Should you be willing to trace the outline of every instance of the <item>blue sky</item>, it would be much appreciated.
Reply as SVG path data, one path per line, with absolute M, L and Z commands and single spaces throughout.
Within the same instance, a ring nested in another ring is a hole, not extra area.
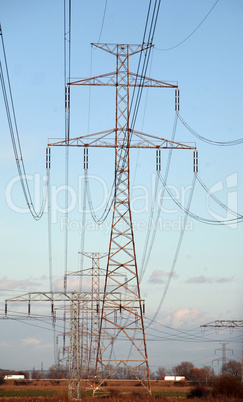
M 216 141 L 228 141 L 242 137 L 241 99 L 242 87 L 242 2 L 220 0 L 201 26 L 183 44 L 177 45 L 190 35 L 205 17 L 215 2 L 211 0 L 197 1 L 163 0 L 161 6 L 154 41 L 154 47 L 147 75 L 159 80 L 178 81 L 181 97 L 180 115 L 198 134 Z M 241 356 L 240 332 L 208 330 L 201 335 L 200 325 L 216 319 L 242 319 L 242 223 L 234 227 L 206 225 L 190 218 L 175 269 L 164 303 L 156 320 L 170 328 L 162 340 L 153 341 L 151 326 L 147 336 L 150 364 L 153 371 L 158 366 L 172 367 L 184 360 L 190 360 L 198 367 L 210 364 L 215 357 L 214 350 L 220 347 L 219 342 L 228 342 L 227 347 L 234 350 L 234 357 L 239 360 Z M 36 182 L 45 175 L 45 148 L 49 138 L 62 138 L 64 134 L 63 9 L 63 1 L 0 0 L 0 16 L 22 148 L 27 174 L 34 176 L 32 189 L 36 191 Z M 2 96 L 0 114 L 2 141 L 0 153 L 1 173 L 1 256 L 0 290 L 2 310 L 6 299 L 22 292 L 49 290 L 47 213 L 39 222 L 35 222 L 29 213 L 22 213 L 26 207 L 20 184 L 13 184 L 17 174 Z M 86 77 L 116 70 L 114 57 L 97 49 L 91 49 L 90 43 L 100 41 L 105 43 L 141 43 L 147 11 L 147 2 L 137 0 L 120 2 L 108 0 L 104 24 L 101 30 L 105 1 L 72 1 L 72 26 L 71 77 Z M 172 201 L 166 200 L 149 262 L 141 286 L 142 296 L 146 298 L 146 323 L 153 317 L 165 288 L 180 234 L 180 224 L 183 214 Z M 199 156 L 199 175 L 208 188 L 225 204 L 242 214 L 242 145 L 231 147 L 216 147 L 197 140 Z M 38 368 L 42 360 L 47 368 L 53 363 L 53 335 L 51 330 L 38 329 L 28 324 L 1 320 L 0 346 L 5 351 L 1 356 L 0 367 L 7 368 Z M 114 127 L 115 91 L 110 88 L 89 88 L 77 87 L 72 90 L 71 137 Z M 151 150 L 131 152 L 132 205 L 138 266 L 141 266 L 155 175 L 155 154 Z M 170 139 L 174 121 L 174 91 L 152 88 L 144 91 L 135 129 Z M 76 204 L 70 214 L 69 271 L 75 271 L 79 263 L 81 213 L 78 206 L 80 181 L 83 174 L 82 153 L 72 149 L 70 161 L 70 180 Z M 113 180 L 113 154 L 111 150 L 91 150 L 90 154 L 89 171 L 93 177 L 91 191 L 99 213 Z M 174 194 L 182 204 L 186 204 L 192 180 L 192 153 L 187 151 L 174 151 L 168 181 Z M 61 288 L 64 266 L 64 245 L 63 214 L 54 210 L 53 215 L 53 280 L 55 289 Z M 197 181 L 190 209 L 197 215 L 209 219 L 224 219 L 228 213 L 209 198 Z M 63 207 L 63 193 L 59 190 L 64 183 L 64 150 L 53 148 L 51 180 L 53 206 Z M 89 214 L 85 245 L 86 251 L 92 251 L 94 244 L 98 251 L 108 251 L 110 215 L 100 231 L 95 227 Z M 176 140 L 183 142 L 196 142 L 191 133 L 178 120 Z M 179 341 L 180 330 L 191 332 L 194 337 L 193 342 Z M 130 60 L 130 70 L 136 72 L 138 57 Z M 162 175 L 168 154 L 162 151 Z

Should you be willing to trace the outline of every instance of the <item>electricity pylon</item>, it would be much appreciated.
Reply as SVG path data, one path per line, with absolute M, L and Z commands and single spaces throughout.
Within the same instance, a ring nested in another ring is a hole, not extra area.
M 216 320 L 200 326 L 201 327 L 209 327 L 224 328 L 228 328 L 243 327 L 243 320 Z M 241 367 L 242 365 L 241 376 L 241 382 L 243 385 L 243 345 L 242 347 L 242 360 Z M 225 352 L 223 352 L 223 345 L 222 347 L 222 367 L 223 365 L 223 357 L 225 356 Z M 226 362 L 226 358 L 224 358 L 224 363 Z M 218 360 L 220 359 L 216 359 L 214 360 Z
M 68 349 L 69 375 L 69 381 L 68 392 L 70 398 L 80 399 L 81 393 L 80 383 L 81 375 L 81 357 L 80 342 L 81 338 L 80 333 L 80 312 L 81 308 L 85 303 L 90 305 L 93 303 L 92 296 L 92 292 L 75 292 L 32 292 L 13 297 L 5 300 L 5 315 L 7 319 L 7 306 L 9 302 L 24 302 L 28 303 L 28 317 L 31 317 L 31 305 L 35 302 L 40 302 L 51 303 L 51 315 L 55 320 L 56 316 L 56 310 L 63 309 L 63 306 L 70 316 L 69 348 Z M 65 354 L 67 348 L 65 346 Z M 60 308 L 57 307 L 61 304 Z
M 87 378 L 92 377 L 94 372 L 98 341 L 98 337 L 100 321 L 100 302 L 102 298 L 100 281 L 101 277 L 105 277 L 105 270 L 100 267 L 100 259 L 106 257 L 108 253 L 92 252 L 81 252 L 82 256 L 89 258 L 92 262 L 91 267 L 82 269 L 78 271 L 68 273 L 66 277 L 80 277 L 89 280 L 89 285 L 85 284 L 90 288 L 91 294 L 91 299 L 84 303 L 80 307 L 80 312 L 81 328 L 80 332 L 81 366 L 81 374 L 85 375 Z
M 136 131 L 130 128 L 129 120 L 130 116 L 129 109 L 129 87 L 146 87 L 169 88 L 175 89 L 176 111 L 179 111 L 179 92 L 177 83 L 167 83 L 136 74 L 129 71 L 129 57 L 144 50 L 146 50 L 153 45 L 105 44 L 91 44 L 117 57 L 115 72 L 75 81 L 70 80 L 67 84 L 66 108 L 70 109 L 70 86 L 84 85 L 101 86 L 114 86 L 116 90 L 116 105 L 115 128 L 101 132 L 84 136 L 72 138 L 67 138 L 63 141 L 47 144 L 51 146 L 64 146 L 83 147 L 86 153 L 88 147 L 102 147 L 115 149 L 115 180 L 113 213 L 103 300 L 102 305 L 96 361 L 96 372 L 97 378 L 94 387 L 94 393 L 104 381 L 123 365 L 131 372 L 133 378 L 138 379 L 147 391 L 151 392 L 149 368 L 144 326 L 144 303 L 141 299 L 130 204 L 130 157 L 129 152 L 130 148 L 147 148 L 156 149 L 160 161 L 160 149 L 197 149 L 194 147 Z M 119 272 L 126 278 L 122 281 L 113 275 Z M 115 140 L 109 137 L 115 135 Z
M 231 351 L 232 353 L 233 355 L 233 353 L 232 349 L 230 349 L 226 348 L 227 343 L 221 343 L 222 347 L 223 348 L 219 348 L 215 350 L 215 355 L 217 351 L 220 350 L 222 351 L 222 357 L 212 360 L 214 361 L 212 362 L 217 361 L 219 363 L 220 360 L 222 363 L 222 371 L 223 373 L 224 366 L 226 363 L 227 359 L 226 355 L 226 351 Z
M 81 282 L 78 286 L 82 288 L 83 278 L 85 281 L 85 288 L 89 290 L 89 293 L 84 293 L 82 299 L 79 304 L 79 329 L 80 343 L 79 348 L 75 349 L 72 344 L 72 331 L 66 332 L 64 336 L 70 338 L 70 343 L 68 347 L 57 347 L 58 363 L 70 361 L 69 356 L 79 350 L 79 354 L 80 368 L 77 372 L 81 378 L 93 380 L 96 361 L 96 356 L 98 343 L 98 339 L 100 320 L 100 305 L 103 298 L 103 294 L 101 291 L 101 278 L 106 276 L 106 270 L 100 266 L 100 260 L 105 257 L 107 257 L 107 253 L 95 252 L 81 252 L 82 256 L 86 257 L 92 261 L 91 266 L 77 271 L 67 273 L 67 288 L 69 283 L 68 278 L 82 278 L 76 282 Z M 66 307 L 61 307 L 62 311 L 65 308 L 66 315 L 68 316 L 70 311 L 70 304 Z M 71 378 L 76 376 L 75 372 L 71 371 L 70 374 Z M 74 327 L 73 322 L 71 322 L 71 327 Z M 117 277 L 118 277 L 118 274 L 113 274 Z
M 68 392 L 70 398 L 80 399 L 81 394 L 80 385 L 80 325 L 79 321 L 80 319 L 80 301 L 78 296 L 75 292 L 71 295 L 70 316 L 70 340 L 69 353 L 71 358 L 69 360 L 69 375 L 70 375 Z

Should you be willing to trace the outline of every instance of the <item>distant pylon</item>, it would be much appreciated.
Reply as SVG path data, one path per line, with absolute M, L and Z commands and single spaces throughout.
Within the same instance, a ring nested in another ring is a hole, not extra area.
M 216 320 L 214 321 L 213 321 L 203 325 L 201 325 L 201 327 L 205 327 L 228 328 L 243 327 L 243 320 Z M 241 382 L 243 385 L 243 345 L 242 347 L 242 360 L 241 367 L 242 365 L 241 376 Z M 220 360 L 218 359 L 214 359 L 218 361 Z M 223 361 L 222 363 L 222 368 L 223 366 Z M 223 356 L 222 357 L 223 359 Z
M 91 266 L 78 271 L 68 273 L 66 277 L 81 277 L 81 278 L 86 280 L 86 287 L 90 291 L 91 298 L 84 299 L 80 305 L 80 347 L 81 361 L 80 363 L 81 377 L 89 378 L 93 378 L 94 376 L 95 361 L 96 357 L 98 342 L 98 337 L 100 321 L 100 302 L 103 298 L 103 291 L 101 295 L 100 284 L 100 278 L 105 276 L 105 270 L 100 267 L 100 259 L 106 257 L 108 253 L 92 252 L 81 252 L 80 254 L 92 260 Z
M 233 355 L 233 353 L 232 349 L 230 349 L 226 348 L 227 343 L 221 343 L 222 347 L 223 348 L 216 349 L 215 352 L 216 354 L 216 351 L 221 350 L 222 352 L 222 357 L 212 360 L 214 361 L 212 362 L 217 361 L 219 363 L 220 360 L 222 363 L 222 373 L 224 370 L 224 366 L 227 361 L 226 352 L 227 351 L 231 351 L 232 353 Z
M 72 398 L 80 399 L 81 394 L 80 391 L 80 325 L 79 321 L 80 317 L 80 303 L 78 298 L 76 294 L 72 294 L 71 300 L 70 311 L 70 336 L 69 359 L 69 373 L 70 377 L 69 384 L 69 397 Z

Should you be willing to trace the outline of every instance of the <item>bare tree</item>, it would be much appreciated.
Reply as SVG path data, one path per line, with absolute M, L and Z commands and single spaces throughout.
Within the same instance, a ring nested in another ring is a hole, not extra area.
M 210 366 L 204 366 L 202 369 L 204 381 L 204 384 L 207 385 L 213 381 L 214 381 L 215 377 L 215 374 L 214 369 Z
M 39 371 L 33 370 L 32 375 L 32 379 L 43 379 L 45 377 L 44 373 L 42 373 Z
M 241 377 L 241 372 L 242 368 L 240 363 L 233 360 L 231 360 L 223 364 L 221 372 L 223 374 L 227 374 L 234 377 Z
M 192 378 L 192 370 L 194 369 L 194 365 L 190 362 L 183 361 L 185 362 L 181 362 L 181 364 L 177 366 L 175 366 L 172 370 L 173 374 L 177 376 L 184 376 L 187 380 L 191 380 Z
M 162 379 L 162 376 L 163 378 L 166 374 L 166 369 L 163 367 L 158 367 L 157 371 L 156 372 L 156 376 L 158 379 Z
M 62 367 L 62 364 L 58 370 L 55 365 L 54 365 L 49 368 L 48 377 L 48 378 L 53 379 L 54 379 L 68 378 L 68 369 L 67 367 L 63 365 Z

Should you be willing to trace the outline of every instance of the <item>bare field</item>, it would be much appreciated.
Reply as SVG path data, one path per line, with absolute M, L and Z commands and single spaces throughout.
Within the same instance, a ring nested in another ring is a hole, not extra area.
M 143 386 L 138 381 L 123 381 L 112 380 L 106 381 L 94 398 L 92 398 L 92 384 L 87 381 L 81 381 L 82 400 L 87 401 L 125 401 L 129 402 L 148 401 L 161 401 L 174 402 L 187 400 L 187 395 L 190 391 L 191 387 L 187 385 L 183 387 L 181 384 L 167 383 L 163 381 L 152 381 L 152 390 L 153 396 L 149 396 Z M 68 380 L 44 380 L 20 381 L 9 380 L 0 386 L 0 400 L 4 402 L 19 401 L 24 402 L 51 401 L 55 402 L 60 401 L 68 401 L 67 391 L 68 389 Z M 239 399 L 224 398 L 224 402 L 231 401 L 239 401 Z M 217 402 L 222 401 L 222 399 L 214 399 L 208 398 L 207 400 Z M 199 401 L 203 399 L 194 398 L 193 401 Z
M 66 391 L 68 388 L 68 380 L 61 380 L 7 380 L 4 384 L 0 386 L 0 391 L 7 390 L 12 391 L 29 390 L 33 390 L 62 391 Z M 137 381 L 113 380 L 107 380 L 99 389 L 103 391 L 108 391 L 117 389 L 119 393 L 120 392 L 139 392 L 143 393 L 145 390 L 143 386 Z M 166 383 L 163 381 L 152 381 L 152 392 L 183 392 L 185 393 L 190 391 L 190 386 L 173 385 L 175 383 Z M 81 387 L 82 391 L 88 391 L 92 390 L 92 382 L 81 380 Z

